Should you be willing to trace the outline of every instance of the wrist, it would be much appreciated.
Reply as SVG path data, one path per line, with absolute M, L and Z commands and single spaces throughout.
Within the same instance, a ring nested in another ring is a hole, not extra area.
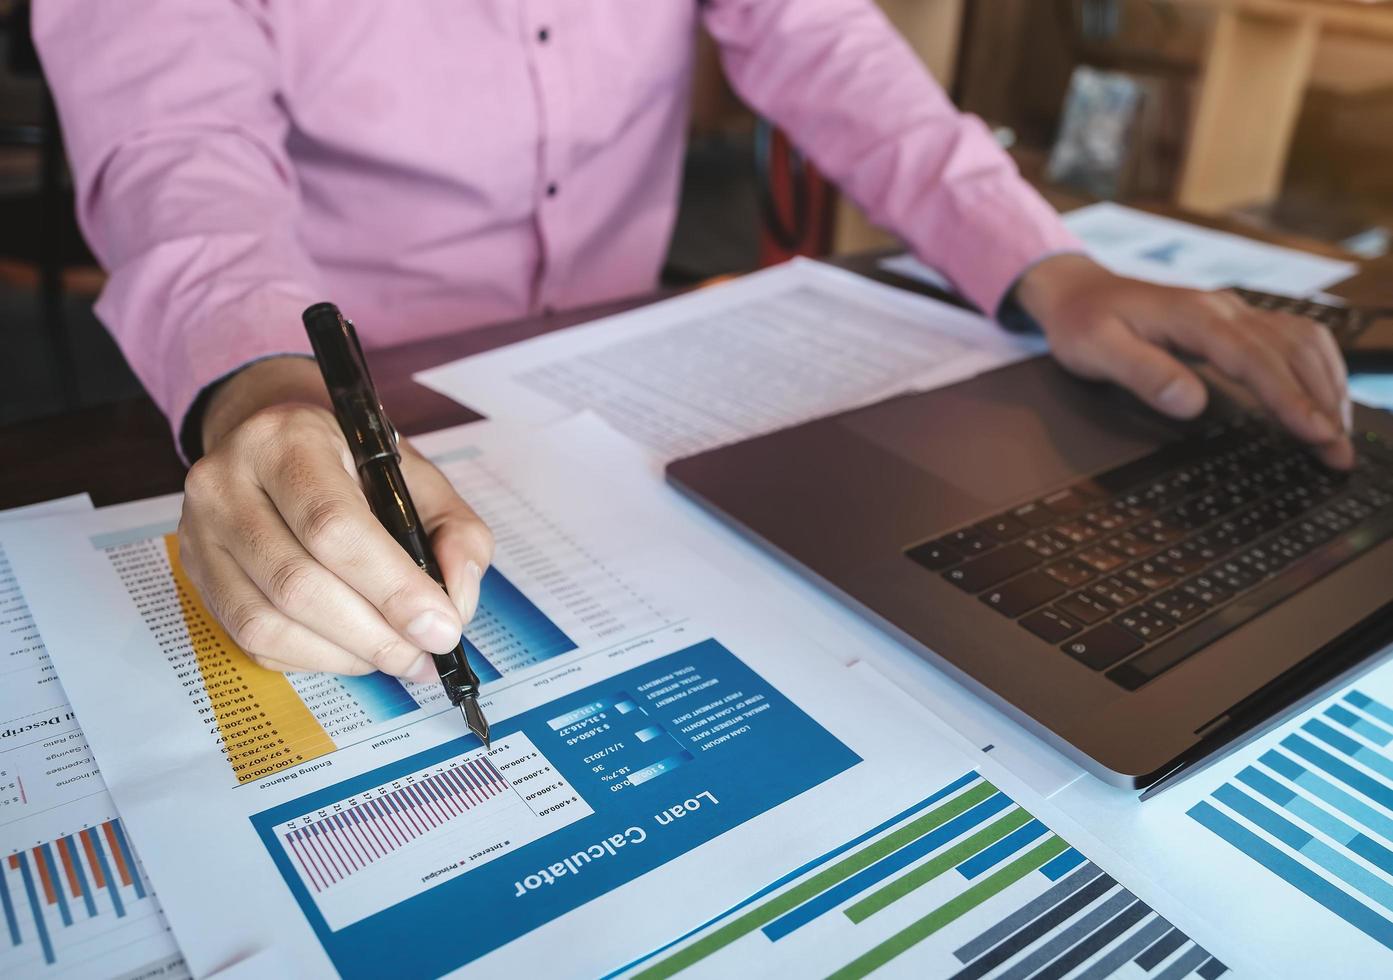
M 1019 279 L 1011 295 L 1023 310 L 1045 329 L 1057 318 L 1057 313 L 1083 292 L 1092 289 L 1113 278 L 1113 274 L 1086 255 L 1069 253 L 1049 256 L 1029 268 Z
M 303 403 L 329 409 L 331 404 L 317 365 L 312 359 L 296 356 L 276 356 L 257 361 L 243 368 L 220 383 L 208 397 L 201 422 L 202 446 L 204 453 L 211 452 L 222 438 L 255 413 L 278 404 Z

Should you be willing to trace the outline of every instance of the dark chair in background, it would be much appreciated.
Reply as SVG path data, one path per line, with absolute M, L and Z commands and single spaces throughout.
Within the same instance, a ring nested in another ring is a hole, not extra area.
M 76 361 L 64 304 L 65 281 L 69 269 L 95 269 L 96 263 L 82 239 L 76 222 L 59 126 L 53 101 L 44 83 L 29 29 L 29 2 L 0 3 L 0 31 L 8 52 L 6 69 L 15 77 L 33 80 L 38 87 L 40 104 L 37 121 L 0 120 L 0 150 L 32 148 L 37 158 L 37 186 L 0 194 L 0 277 L 17 286 L 36 289 L 39 325 L 46 345 L 52 373 L 65 409 L 78 405 Z M 92 283 L 98 275 L 81 276 Z

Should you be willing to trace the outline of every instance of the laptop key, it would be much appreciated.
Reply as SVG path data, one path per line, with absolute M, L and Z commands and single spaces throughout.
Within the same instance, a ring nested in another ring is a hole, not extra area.
M 1076 559 L 1091 567 L 1099 574 L 1108 574 L 1116 570 L 1125 564 L 1125 560 L 1104 547 L 1093 547 L 1080 552 L 1075 555 Z
M 1031 549 L 1042 559 L 1050 559 L 1061 555 L 1071 549 L 1072 545 L 1062 539 L 1056 537 L 1051 533 L 1047 531 L 1035 533 L 1023 539 L 1023 544 Z
M 1093 501 L 1076 488 L 1067 488 L 1047 496 L 1042 502 L 1045 506 L 1059 515 L 1071 515 L 1088 507 Z
M 1138 607 L 1119 614 L 1113 622 L 1134 634 L 1144 642 L 1149 642 L 1173 630 L 1176 626 L 1166 618 L 1146 607 Z
M 945 578 L 966 591 L 975 593 L 1003 581 L 1037 565 L 1040 561 L 1040 557 L 1023 544 L 1017 543 L 999 548 L 983 556 L 967 562 L 944 573 Z
M 976 525 L 976 530 L 1002 543 L 1013 541 L 1028 531 L 1029 527 L 1020 519 L 1010 514 L 1002 514 Z
M 1011 516 L 1022 522 L 1029 528 L 1038 528 L 1052 523 L 1057 519 L 1057 515 L 1050 511 L 1040 503 L 1030 503 L 1017 508 L 1011 512 Z
M 1054 607 L 1055 610 L 1086 625 L 1090 625 L 1108 617 L 1113 611 L 1111 606 L 1090 597 L 1084 593 L 1075 593 L 1058 602 Z
M 1041 572 L 1036 571 L 1022 576 L 984 594 L 981 598 L 983 602 L 1007 616 L 1015 618 L 1064 594 L 1067 590 L 1062 584 Z
M 1147 608 L 1179 625 L 1190 622 L 1206 612 L 1210 606 L 1197 596 L 1178 588 L 1161 596 L 1151 602 Z
M 906 552 L 907 556 L 924 567 L 932 571 L 939 571 L 956 564 L 962 560 L 962 555 L 943 540 L 939 539 L 922 544 L 910 549 Z
M 1079 622 L 1052 608 L 1046 608 L 1031 614 L 1020 621 L 1020 625 L 1048 643 L 1057 644 L 1078 632 L 1083 627 Z
M 1104 622 L 1085 633 L 1062 644 L 1061 649 L 1074 658 L 1094 670 L 1104 670 L 1142 648 L 1143 642 L 1132 633 L 1113 622 Z
M 1081 562 L 1071 559 L 1066 559 L 1046 567 L 1044 572 L 1070 588 L 1075 588 L 1087 582 L 1097 574 L 1093 569 Z
M 953 547 L 964 555 L 968 557 L 985 552 L 994 546 L 995 542 L 971 528 L 966 528 L 951 533 L 944 539 Z
M 1122 608 L 1130 605 L 1140 599 L 1143 593 L 1124 580 L 1113 576 L 1098 581 L 1089 586 L 1087 591 L 1093 599 L 1106 603 L 1115 608 Z

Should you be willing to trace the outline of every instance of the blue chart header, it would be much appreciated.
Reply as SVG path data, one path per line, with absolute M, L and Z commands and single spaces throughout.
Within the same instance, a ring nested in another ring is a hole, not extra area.
M 459 967 L 652 870 L 848 769 L 861 759 L 716 641 L 708 640 L 495 725 L 491 752 L 469 735 L 255 815 L 253 825 L 338 971 L 346 977 L 437 975 Z M 459 937 L 459 941 L 403 942 L 405 936 Z

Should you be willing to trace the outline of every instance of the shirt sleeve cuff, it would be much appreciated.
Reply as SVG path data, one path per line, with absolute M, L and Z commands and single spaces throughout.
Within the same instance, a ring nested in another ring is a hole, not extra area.
M 208 400 L 221 384 L 248 367 L 265 360 L 278 357 L 292 357 L 313 359 L 312 355 L 296 351 L 279 351 L 265 354 L 251 359 L 231 369 L 207 384 L 199 390 L 175 427 L 177 452 L 185 465 L 191 465 L 204 455 L 202 440 L 202 423 Z M 174 416 L 170 423 L 174 425 Z
M 1033 266 L 1053 255 L 1086 253 L 1082 242 L 1064 225 L 1056 211 L 1023 180 L 1015 175 L 954 190 L 945 206 L 936 211 L 934 226 L 912 228 L 910 243 L 923 262 L 944 272 L 962 294 L 989 316 L 995 316 L 1020 278 Z

